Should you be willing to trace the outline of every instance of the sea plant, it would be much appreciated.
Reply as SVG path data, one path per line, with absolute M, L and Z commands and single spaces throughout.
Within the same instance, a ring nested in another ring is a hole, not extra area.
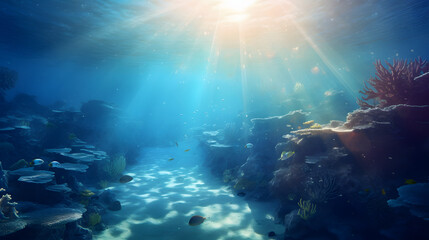
M 303 202 L 302 197 L 298 203 L 298 205 L 300 208 L 298 211 L 297 215 L 299 215 L 302 219 L 306 220 L 313 216 L 316 212 L 316 204 L 310 202 L 312 201 L 308 200 L 304 201 Z
M 306 189 L 307 194 L 311 197 L 312 201 L 317 202 L 325 202 L 329 200 L 334 199 L 339 196 L 338 191 L 338 185 L 337 185 L 335 177 L 328 175 L 316 179 L 318 180 L 316 181 L 315 181 L 308 185 Z
M 364 83 L 364 89 L 358 92 L 364 96 L 358 99 L 358 103 L 362 109 L 363 108 L 384 107 L 399 104 L 422 105 L 429 104 L 429 99 L 427 96 L 427 92 L 423 89 L 428 89 L 429 79 L 429 66 L 426 60 L 422 60 L 421 58 L 418 58 L 413 61 L 403 60 L 394 60 L 392 64 L 386 61 L 387 68 L 379 60 L 375 62 L 376 77 L 371 77 L 368 81 Z
M 124 155 L 117 155 L 113 157 L 103 166 L 103 170 L 109 179 L 114 180 L 120 177 L 125 169 L 126 165 L 126 159 Z

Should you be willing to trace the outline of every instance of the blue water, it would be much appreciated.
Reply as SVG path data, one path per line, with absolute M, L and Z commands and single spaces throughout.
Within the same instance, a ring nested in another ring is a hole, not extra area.
M 139 158 L 124 171 L 134 177 L 135 181 L 127 185 L 115 185 L 110 188 L 123 202 L 123 212 L 110 212 L 105 221 L 110 228 L 94 235 L 95 239 L 161 239 L 172 239 L 171 235 L 178 234 L 178 239 L 263 239 L 267 232 L 278 228 L 270 214 L 276 215 L 273 209 L 261 215 L 248 207 L 250 203 L 238 198 L 203 166 L 204 158 L 198 152 L 193 138 L 199 129 L 218 130 L 232 123 L 248 123 L 252 118 L 282 115 L 299 108 L 312 114 L 309 118 L 323 124 L 333 120 L 345 120 L 347 113 L 358 108 L 356 101 L 364 81 L 376 73 L 373 64 L 376 60 L 411 59 L 429 56 L 429 2 L 425 0 L 312 0 L 247 1 L 250 5 L 232 6 L 222 0 L 75 0 L 69 1 L 47 0 L 2 0 L 0 4 L 0 65 L 18 71 L 19 77 L 15 87 L 5 92 L 5 98 L 11 101 L 18 92 L 33 95 L 41 105 L 53 106 L 61 100 L 63 109 L 79 111 L 82 103 L 92 100 L 102 100 L 120 113 L 118 118 L 128 125 L 113 124 L 108 127 L 112 133 L 105 142 L 117 140 L 138 146 Z M 188 228 L 186 219 L 197 212 L 212 217 L 202 228 Z M 184 152 L 183 141 L 189 142 L 190 152 Z M 176 160 L 166 162 L 173 155 Z M 175 142 L 180 142 L 179 148 L 174 146 Z M 242 3 L 246 1 L 228 1 Z

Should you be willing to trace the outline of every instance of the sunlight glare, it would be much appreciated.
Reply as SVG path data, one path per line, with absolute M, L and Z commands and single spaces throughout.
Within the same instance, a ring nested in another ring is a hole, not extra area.
M 254 4 L 256 0 L 220 0 L 220 6 L 226 9 L 237 12 L 242 12 L 244 11 L 253 4 Z

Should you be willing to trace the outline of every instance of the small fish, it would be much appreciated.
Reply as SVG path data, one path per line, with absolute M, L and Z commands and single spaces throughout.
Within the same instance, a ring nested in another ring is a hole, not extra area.
M 385 189 L 381 189 L 381 193 L 382 195 L 386 195 L 386 193 Z
M 57 161 L 53 161 L 49 163 L 48 166 L 51 167 L 59 167 L 60 165 L 61 164 Z
M 416 184 L 417 182 L 413 179 L 405 179 L 405 184 L 411 185 L 412 184 Z
M 286 160 L 292 157 L 293 155 L 294 157 L 295 152 L 293 151 L 288 151 L 290 152 L 283 151 L 281 154 L 280 160 Z
M 296 127 L 300 130 L 301 128 L 301 126 Z
M 272 231 L 268 233 L 268 237 L 271 237 L 269 238 L 274 237 L 276 236 L 276 233 L 273 231 Z
M 243 197 L 247 194 L 243 192 L 239 192 L 238 194 L 237 192 L 237 196 L 242 197 Z
M 307 121 L 302 124 L 306 125 L 309 125 L 315 122 L 313 121 L 315 120 L 309 120 L 311 121 Z
M 206 218 L 201 216 L 195 215 L 194 217 L 193 215 L 189 221 L 189 225 L 192 226 L 196 226 L 202 224 Z
M 128 175 L 123 175 L 119 180 L 120 183 L 127 183 L 133 180 L 133 177 L 132 177 Z
M 371 189 L 367 188 L 363 190 L 366 192 L 367 194 L 370 190 Z
M 180 146 L 178 144 L 178 142 L 175 142 L 176 147 Z
M 43 164 L 44 162 L 44 160 L 36 158 L 37 159 L 33 159 L 29 164 L 31 166 L 38 166 Z
M 192 149 L 188 149 L 184 150 L 184 152 L 187 152 L 191 150 Z
M 169 158 L 168 161 L 170 161 L 174 160 L 174 158 Z
M 252 149 L 254 145 L 251 143 L 247 143 L 244 147 L 250 149 L 251 147 Z

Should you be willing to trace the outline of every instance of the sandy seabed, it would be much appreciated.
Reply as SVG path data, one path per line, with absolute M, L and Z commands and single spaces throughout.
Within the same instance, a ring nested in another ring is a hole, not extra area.
M 186 153 L 181 147 L 157 148 L 145 149 L 141 164 L 126 170 L 128 174 L 134 177 L 133 181 L 126 184 L 116 184 L 109 188 L 115 193 L 122 204 L 122 210 L 115 212 L 110 212 L 102 217 L 109 229 L 94 235 L 95 240 L 121 239 L 126 240 L 158 239 L 156 240 L 177 239 L 231 240 L 250 239 L 254 240 L 263 239 L 268 239 L 267 235 L 271 230 L 281 234 L 284 230 L 283 226 L 274 222 L 276 203 L 248 202 L 237 196 L 226 186 L 209 174 L 207 169 L 201 166 L 202 160 L 198 153 L 192 149 Z M 189 226 L 188 221 L 194 215 L 200 215 L 207 218 L 204 223 L 198 226 Z M 173 156 L 174 160 L 169 161 Z

